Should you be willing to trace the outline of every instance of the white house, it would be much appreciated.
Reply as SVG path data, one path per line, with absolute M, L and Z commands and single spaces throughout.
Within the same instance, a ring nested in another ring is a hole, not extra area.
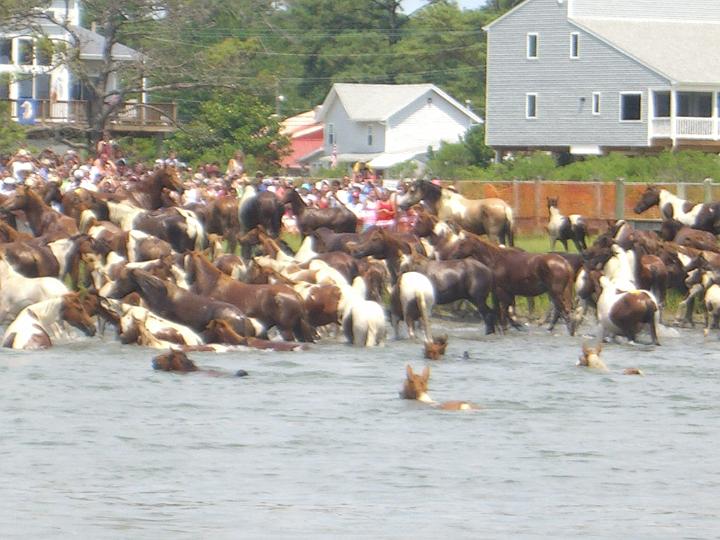
M 437 150 L 442 142 L 458 142 L 471 126 L 482 123 L 482 119 L 465 106 L 434 85 L 430 84 L 385 85 L 381 84 L 355 84 L 335 83 L 326 97 L 318 113 L 317 120 L 324 123 L 325 131 L 322 162 L 352 163 L 358 161 L 368 162 L 374 168 L 381 169 L 425 155 L 429 146 Z
M 10 100 L 13 116 L 17 119 L 21 103 L 31 99 L 37 108 L 35 112 L 39 123 L 83 123 L 85 114 L 84 100 L 88 98 L 88 90 L 80 80 L 74 76 L 66 64 L 52 57 L 52 48 L 44 47 L 42 41 L 24 29 L 0 30 L 0 100 Z M 103 36 L 95 32 L 81 27 L 81 8 L 78 0 L 53 0 L 46 9 L 59 21 L 68 21 L 71 32 L 66 31 L 59 25 L 48 22 L 42 23 L 42 32 L 56 48 L 60 45 L 79 48 L 81 61 L 85 64 L 84 72 L 91 75 L 103 69 L 103 52 L 105 41 Z M 113 62 L 138 62 L 142 57 L 139 52 L 120 44 L 114 44 L 112 51 Z M 139 117 L 136 104 L 120 115 L 120 121 L 125 117 Z M 108 91 L 112 91 L 118 84 L 117 75 L 114 71 L 110 76 Z

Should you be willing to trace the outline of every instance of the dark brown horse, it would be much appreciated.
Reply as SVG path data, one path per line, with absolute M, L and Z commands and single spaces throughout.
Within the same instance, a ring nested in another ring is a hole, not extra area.
M 300 341 L 312 342 L 314 338 L 314 330 L 309 323 L 302 299 L 292 288 L 285 285 L 252 285 L 239 282 L 224 274 L 202 255 L 194 251 L 185 257 L 185 269 L 193 291 L 205 297 L 221 299 L 235 305 L 247 316 L 256 319 L 267 329 L 276 326 L 285 340 L 290 341 L 294 337 Z
M 492 269 L 494 286 L 499 307 L 500 324 L 504 327 L 505 319 L 514 303 L 515 296 L 533 297 L 544 293 L 548 294 L 554 307 L 554 314 L 550 326 L 551 330 L 561 316 L 564 319 L 570 334 L 574 335 L 575 325 L 570 312 L 572 304 L 572 288 L 574 276 L 572 268 L 562 257 L 552 254 L 535 254 L 512 248 L 501 248 L 474 235 L 459 241 L 452 249 L 451 258 L 460 259 L 473 257 Z M 515 327 L 520 326 L 511 316 L 510 321 Z
M 403 270 L 420 272 L 429 278 L 435 291 L 435 303 L 439 305 L 447 304 L 464 299 L 470 301 L 478 310 L 485 323 L 486 334 L 494 333 L 495 329 L 496 315 L 488 305 L 487 300 L 493 292 L 493 273 L 484 263 L 472 258 L 436 261 L 414 254 L 408 263 L 403 262 Z
M 406 210 L 422 201 L 429 207 L 430 211 L 444 221 L 455 220 L 465 229 L 477 234 L 487 234 L 490 239 L 505 244 L 514 245 L 514 225 L 512 208 L 500 198 L 468 199 L 450 189 L 444 188 L 425 180 L 417 180 L 405 194 L 398 196 L 397 203 L 399 207 Z
M 280 203 L 285 204 L 290 204 L 293 212 L 297 218 L 298 226 L 303 237 L 309 235 L 315 230 L 321 227 L 326 227 L 335 232 L 340 233 L 351 233 L 356 232 L 358 219 L 356 215 L 343 205 L 333 208 L 325 208 L 321 209 L 308 207 L 299 194 L 295 189 L 290 189 Z
M 676 220 L 664 220 L 661 226 L 660 233 L 661 238 L 666 241 L 672 241 L 678 244 L 698 249 L 720 252 L 716 236 L 712 233 L 692 228 L 684 225 Z
M 151 175 L 134 184 L 129 188 L 115 192 L 119 199 L 124 199 L 131 204 L 147 210 L 155 210 L 164 207 L 167 199 L 164 196 L 164 190 L 170 190 L 182 195 L 184 189 L 181 180 L 177 171 L 174 167 L 167 167 L 158 170 Z
M 275 195 L 274 193 L 265 191 L 256 194 L 248 199 L 241 202 L 238 211 L 238 217 L 241 228 L 243 232 L 248 232 L 252 229 L 260 225 L 274 238 L 278 237 L 281 229 L 283 210 L 283 205 Z

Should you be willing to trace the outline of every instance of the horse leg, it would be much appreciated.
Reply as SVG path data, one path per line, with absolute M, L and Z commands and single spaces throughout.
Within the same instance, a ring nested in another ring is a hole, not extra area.
M 567 252 L 569 251 L 568 247 L 568 243 L 567 238 L 561 238 L 561 242 L 563 246 L 565 251 Z

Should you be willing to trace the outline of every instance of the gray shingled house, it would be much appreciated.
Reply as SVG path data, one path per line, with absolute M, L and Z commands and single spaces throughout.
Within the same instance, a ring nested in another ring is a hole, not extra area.
M 517 150 L 546 150 L 579 154 L 602 154 L 614 150 L 636 153 L 657 151 L 666 148 L 701 148 L 714 151 L 720 150 L 720 135 L 718 119 L 720 84 L 720 0 L 527 0 L 484 28 L 488 35 L 486 125 L 486 140 L 500 155 Z

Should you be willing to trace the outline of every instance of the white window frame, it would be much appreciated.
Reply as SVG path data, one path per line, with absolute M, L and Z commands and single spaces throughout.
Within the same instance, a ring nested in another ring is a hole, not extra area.
M 580 35 L 578 32 L 572 32 L 570 35 L 570 48 L 569 55 L 570 59 L 580 59 L 580 43 L 579 39 Z
M 538 93 L 526 93 L 525 110 L 525 119 L 533 120 L 538 118 Z M 534 99 L 534 116 L 529 116 L 529 106 L 531 97 L 535 98 Z
M 528 59 L 535 60 L 539 58 L 539 33 L 535 32 L 530 32 L 526 34 L 526 58 Z M 530 56 L 531 49 L 530 44 L 533 36 L 535 40 L 535 56 Z
M 591 107 L 592 115 L 597 116 L 601 115 L 601 100 L 602 92 L 593 92 L 592 94 Z
M 619 121 L 622 123 L 642 123 L 643 114 L 642 116 L 643 109 L 643 99 L 642 101 L 643 92 L 639 91 L 627 91 L 623 92 L 619 92 Z M 629 95 L 640 95 L 640 119 L 635 119 L 627 120 L 623 119 L 623 97 Z

